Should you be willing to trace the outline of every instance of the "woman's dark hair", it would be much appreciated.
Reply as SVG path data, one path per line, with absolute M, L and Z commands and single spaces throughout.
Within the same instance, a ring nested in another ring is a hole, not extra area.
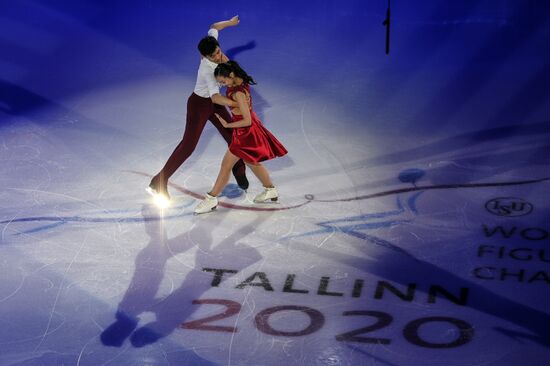
M 211 36 L 206 36 L 200 40 L 197 47 L 202 56 L 209 56 L 213 54 L 218 46 L 219 46 L 217 39 Z
M 236 77 L 243 79 L 244 83 L 252 85 L 256 84 L 253 78 L 244 71 L 236 61 L 229 61 L 218 65 L 214 71 L 214 75 L 216 76 L 230 77 L 232 71 Z

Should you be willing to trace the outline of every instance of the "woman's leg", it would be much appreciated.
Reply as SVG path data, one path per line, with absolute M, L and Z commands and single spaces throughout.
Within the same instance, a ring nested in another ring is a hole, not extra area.
M 261 163 L 247 163 L 249 162 L 245 163 L 250 167 L 253 172 L 260 181 L 265 188 L 272 188 L 273 186 L 271 179 L 267 170 Z
M 219 173 L 214 186 L 209 193 L 212 196 L 217 196 L 221 193 L 228 182 L 232 171 L 233 166 L 238 162 L 240 158 L 236 156 L 228 150 L 224 156 Z
M 278 193 L 272 182 L 268 172 L 266 168 L 260 163 L 253 164 L 251 163 L 246 163 L 261 182 L 264 187 L 264 191 L 257 195 L 254 199 L 254 203 L 274 202 L 278 202 Z

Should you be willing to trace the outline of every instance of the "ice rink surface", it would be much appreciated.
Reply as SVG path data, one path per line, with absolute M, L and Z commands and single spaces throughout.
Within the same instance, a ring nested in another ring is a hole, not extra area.
M 75 365 L 351 365 L 411 366 L 548 365 L 550 361 L 550 201 L 550 96 L 550 5 L 543 0 L 392 1 L 391 6 L 391 49 L 385 54 L 386 1 L 175 1 L 24 0 L 3 2 L 0 17 L 0 366 Z M 231 180 L 215 212 L 195 217 L 192 210 L 214 181 L 227 145 L 209 123 L 194 154 L 171 179 L 172 207 L 160 211 L 143 191 L 183 135 L 187 99 L 193 89 L 200 57 L 195 47 L 212 23 L 240 14 L 240 25 L 220 31 L 220 46 L 257 80 L 252 96 L 254 107 L 264 124 L 289 149 L 289 155 L 265 163 L 281 195 L 280 204 L 256 205 L 251 200 L 263 188 L 249 170 L 250 188 L 245 194 Z

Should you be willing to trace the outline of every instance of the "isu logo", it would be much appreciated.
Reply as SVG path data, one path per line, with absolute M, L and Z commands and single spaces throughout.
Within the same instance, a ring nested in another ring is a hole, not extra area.
M 486 209 L 493 214 L 500 216 L 512 217 L 517 216 L 521 216 L 526 215 L 532 212 L 533 208 L 532 204 L 520 198 L 510 197 L 500 197 L 489 200 L 485 205 Z

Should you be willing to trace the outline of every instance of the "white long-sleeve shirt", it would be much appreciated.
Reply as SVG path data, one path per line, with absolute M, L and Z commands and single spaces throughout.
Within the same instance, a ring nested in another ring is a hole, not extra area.
M 197 74 L 196 84 L 194 89 L 194 93 L 202 97 L 207 98 L 211 97 L 215 94 L 221 93 L 220 92 L 219 86 L 214 76 L 214 71 L 217 66 L 217 64 L 208 60 L 206 57 L 202 57 Z M 212 28 L 208 31 L 208 35 L 218 39 L 218 31 Z

